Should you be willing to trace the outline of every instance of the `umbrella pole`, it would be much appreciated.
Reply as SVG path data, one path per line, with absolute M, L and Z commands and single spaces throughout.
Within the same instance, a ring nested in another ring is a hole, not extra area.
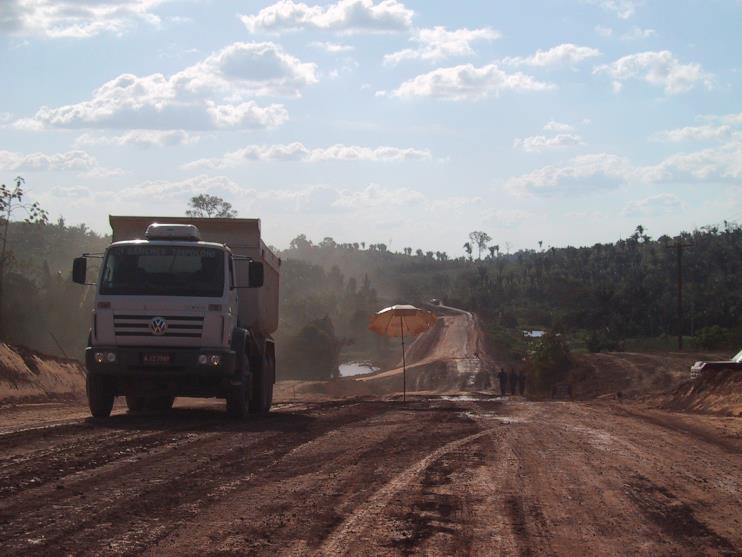
M 403 402 L 406 402 L 406 368 L 405 353 L 404 336 L 404 332 L 403 319 L 401 315 L 400 317 L 401 338 L 402 346 L 403 368 Z

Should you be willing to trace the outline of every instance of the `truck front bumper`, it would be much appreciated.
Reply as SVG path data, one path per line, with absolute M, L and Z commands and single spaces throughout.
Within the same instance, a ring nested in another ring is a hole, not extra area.
M 229 386 L 240 380 L 236 352 L 225 349 L 210 349 L 163 347 L 130 347 L 96 346 L 87 348 L 85 355 L 87 374 L 108 377 L 117 395 L 138 395 L 167 394 L 177 396 L 223 396 L 227 391 Z M 211 361 L 211 356 L 219 356 L 219 363 L 215 365 Z M 203 355 L 207 355 L 207 364 L 200 363 L 199 358 Z M 115 354 L 113 361 L 109 361 L 109 354 Z

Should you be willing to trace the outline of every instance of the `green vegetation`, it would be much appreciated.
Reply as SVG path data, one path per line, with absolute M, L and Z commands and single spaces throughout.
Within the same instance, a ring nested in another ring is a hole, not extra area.
M 486 232 L 473 231 L 461 257 L 454 258 L 442 251 L 425 251 L 408 246 L 395 253 L 385 245 L 362 242 L 340 243 L 328 237 L 317 243 L 300 234 L 279 255 L 283 260 L 280 294 L 280 325 L 277 333 L 279 377 L 329 378 L 337 374 L 338 361 L 358 360 L 386 366 L 399 357 L 387 339 L 367 332 L 368 316 L 392 303 L 421 304 L 432 298 L 476 312 L 483 321 L 494 350 L 507 361 L 516 362 L 536 357 L 546 341 L 526 340 L 522 330 L 537 329 L 560 332 L 559 341 L 572 351 L 673 349 L 679 326 L 676 307 L 676 253 L 671 247 L 675 239 L 691 245 L 684 252 L 683 330 L 689 348 L 735 350 L 742 341 L 742 227 L 727 222 L 670 238 L 651 239 L 642 226 L 626 239 L 593 246 L 522 250 L 512 254 L 502 252 Z M 85 225 L 69 226 L 62 220 L 46 225 L 36 212 L 29 215 L 34 222 L 13 221 L 7 217 L 7 205 L 0 206 L 6 217 L 0 220 L 7 249 L 2 268 L 2 339 L 54 354 L 80 356 L 87 337 L 93 290 L 70 283 L 71 260 L 83 252 L 102 252 L 111 239 L 89 231 Z M 216 214 L 203 206 L 204 215 L 226 214 L 232 208 L 215 199 Z M 193 211 L 202 203 L 196 195 L 191 206 Z
M 530 373 L 530 386 L 531 392 L 543 395 L 549 393 L 556 384 L 565 380 L 572 365 L 572 359 L 569 347 L 563 337 L 556 333 L 549 332 L 542 337 L 531 341 L 528 352 L 527 360 Z

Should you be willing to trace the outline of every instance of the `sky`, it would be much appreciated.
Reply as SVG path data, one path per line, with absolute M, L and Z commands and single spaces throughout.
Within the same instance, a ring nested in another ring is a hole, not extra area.
M 485 230 L 504 251 L 545 246 L 586 245 L 628 237 L 639 223 L 654 237 L 726 221 L 742 221 L 742 0 L 550 0 L 546 1 L 342 0 L 304 3 L 292 0 L 0 0 L 0 182 L 10 184 L 15 176 L 25 177 L 28 201 L 38 201 L 52 217 L 108 233 L 108 214 L 183 215 L 192 196 L 205 192 L 228 200 L 242 217 L 261 218 L 265 241 L 282 249 L 300 233 L 317 242 L 328 236 L 339 242 L 384 243 L 396 252 L 409 247 L 461 255 L 470 230 Z

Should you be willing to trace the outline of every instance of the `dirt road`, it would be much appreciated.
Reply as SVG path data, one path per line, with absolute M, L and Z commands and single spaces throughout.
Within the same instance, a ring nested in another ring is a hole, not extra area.
M 113 555 L 378 554 L 483 555 L 734 555 L 742 552 L 742 427 L 739 419 L 677 415 L 608 403 L 533 403 L 468 396 L 418 398 L 405 405 L 393 400 L 363 400 L 281 405 L 271 415 L 240 424 L 225 421 L 220 407 L 206 402 L 162 418 L 119 414 L 104 422 L 81 417 L 83 408 L 55 405 L 7 408 L 0 412 L 0 553 L 7 555 Z
M 120 405 L 109 420 L 94 420 L 80 403 L 0 405 L 0 555 L 513 555 L 742 555 L 742 419 L 665 412 L 617 402 L 532 402 L 500 399 L 480 393 L 491 387 L 494 358 L 487 354 L 474 316 L 448 315 L 410 347 L 409 387 L 417 392 L 406 405 L 399 401 L 401 370 L 378 373 L 362 381 L 278 385 L 283 400 L 270 415 L 240 423 L 227 420 L 220 402 L 179 399 L 173 412 L 165 416 L 129 416 Z

